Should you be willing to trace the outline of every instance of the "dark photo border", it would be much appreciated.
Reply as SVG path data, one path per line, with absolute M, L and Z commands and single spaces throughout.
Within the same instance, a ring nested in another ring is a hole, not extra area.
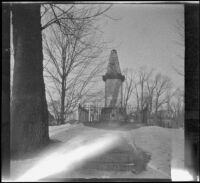
M 199 143 L 200 139 L 199 134 L 199 49 L 199 4 L 192 4 L 189 2 L 184 3 L 185 9 L 184 15 L 185 17 L 185 166 L 193 175 L 197 181 L 197 176 L 199 176 Z M 1 122 L 1 162 L 2 178 L 5 180 L 9 180 L 10 170 L 10 17 L 11 3 L 3 3 L 2 6 L 2 73 L 2 87 Z M 135 181 L 144 182 L 148 181 L 152 182 L 163 181 L 172 181 L 169 179 L 63 179 L 45 180 L 43 181 L 48 181 L 65 182 L 69 181 L 80 182 L 90 182 L 88 181 L 97 182 L 108 182 L 112 181 L 119 182 L 130 182 Z M 176 3 L 168 1 L 167 3 L 166 1 L 162 3 L 173 4 L 184 4 L 177 1 Z M 65 3 L 67 2 L 62 2 L 58 1 L 58 3 Z M 115 1 L 111 2 L 115 4 Z M 110 3 L 111 1 L 107 2 Z

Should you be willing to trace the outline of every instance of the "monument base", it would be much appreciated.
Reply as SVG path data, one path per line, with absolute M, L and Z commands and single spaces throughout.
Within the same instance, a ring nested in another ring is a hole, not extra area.
M 126 112 L 125 108 L 119 107 L 104 107 L 103 109 L 102 107 L 101 116 L 101 120 L 104 121 L 125 121 Z

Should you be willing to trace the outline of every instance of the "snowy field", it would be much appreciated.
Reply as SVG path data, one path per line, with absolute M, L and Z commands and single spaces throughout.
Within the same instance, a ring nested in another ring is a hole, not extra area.
M 131 172 L 97 171 L 85 173 L 81 173 L 75 171 L 69 174 L 63 173 L 62 172 L 56 175 L 56 178 L 171 178 L 171 166 L 178 168 L 183 168 L 184 164 L 184 133 L 183 129 L 173 129 L 165 128 L 154 126 L 143 127 L 127 131 L 113 130 L 106 130 L 89 127 L 79 124 L 73 125 L 67 124 L 59 126 L 50 126 L 49 128 L 50 138 L 58 142 L 62 145 L 68 147 L 77 147 L 90 141 L 92 142 L 96 139 L 103 138 L 109 136 L 109 138 L 111 145 L 114 144 L 114 140 L 117 140 L 111 137 L 117 137 L 118 142 L 121 138 L 126 139 L 127 142 L 133 146 L 140 147 L 151 155 L 151 160 L 148 162 L 146 170 L 138 174 L 135 174 Z M 18 161 L 11 161 L 11 176 L 15 179 L 37 164 L 41 161 L 40 157 Z M 49 162 L 50 166 L 54 167 L 58 172 L 58 166 L 62 167 L 62 163 L 59 164 L 59 161 Z M 41 174 L 49 168 L 39 170 Z M 54 152 L 58 149 L 55 147 Z M 44 155 L 47 157 L 48 153 Z M 110 146 L 108 143 L 107 146 Z M 57 169 L 55 168 L 57 165 Z

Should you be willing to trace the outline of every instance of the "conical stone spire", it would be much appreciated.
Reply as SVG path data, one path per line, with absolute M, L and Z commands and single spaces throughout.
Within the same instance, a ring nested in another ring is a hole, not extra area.
M 103 77 L 103 79 L 105 83 L 105 106 L 102 110 L 102 118 L 103 120 L 114 121 L 119 121 L 124 119 L 126 112 L 123 108 L 123 82 L 125 78 L 122 74 L 120 68 L 117 52 L 116 50 L 112 50 L 110 54 L 106 73 Z
M 104 81 L 109 78 L 110 79 L 122 79 L 120 80 L 124 81 L 124 77 L 121 73 L 119 62 L 117 52 L 116 50 L 112 50 L 110 54 L 109 61 L 107 68 L 107 72 L 106 73 L 103 77 L 103 79 Z
M 112 75 L 114 75 L 121 74 L 121 70 L 120 69 L 118 57 L 117 52 L 116 50 L 112 50 L 110 56 L 108 65 L 107 70 L 107 74 Z

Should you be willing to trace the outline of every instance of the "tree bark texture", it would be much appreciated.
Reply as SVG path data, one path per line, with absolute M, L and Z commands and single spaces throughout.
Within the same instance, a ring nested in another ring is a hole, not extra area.
M 43 63 L 42 42 L 40 9 L 40 5 L 36 4 L 16 4 L 12 6 L 13 33 L 14 55 L 14 64 L 13 87 L 13 98 L 11 108 L 11 153 L 17 154 L 29 151 L 37 148 L 43 145 L 48 142 L 49 138 L 48 131 L 48 112 L 46 99 L 45 92 L 45 88 L 43 76 Z

